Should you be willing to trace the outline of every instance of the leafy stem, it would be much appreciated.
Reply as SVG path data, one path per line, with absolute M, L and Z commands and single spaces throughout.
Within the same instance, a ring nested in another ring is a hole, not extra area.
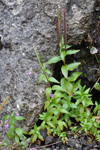
M 47 82 L 49 86 L 50 87 L 51 87 L 50 83 L 46 74 L 44 70 L 40 60 L 36 49 L 33 43 L 33 48 L 37 57 L 38 61 L 42 71 L 43 71 L 44 76 L 45 75 Z

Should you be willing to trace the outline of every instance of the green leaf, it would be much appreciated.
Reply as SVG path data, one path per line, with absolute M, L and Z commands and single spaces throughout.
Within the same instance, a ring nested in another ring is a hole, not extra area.
M 21 121 L 19 120 L 24 120 L 25 118 L 21 116 L 16 116 L 15 119 Z
M 51 133 L 51 127 L 47 126 L 46 129 L 47 127 L 47 133 L 49 137 Z
M 34 125 L 34 129 L 36 132 L 37 128 L 38 128 L 36 122 Z
M 60 104 L 58 103 L 62 100 L 59 98 L 55 98 L 55 102 L 53 103 L 58 104 Z
M 64 43 L 64 38 L 63 35 L 59 43 L 60 48 L 63 49 Z
M 54 85 L 52 88 L 52 90 L 63 91 L 65 91 L 62 87 L 58 85 Z
M 41 52 L 39 50 L 39 55 L 41 64 L 43 64 L 42 55 L 41 57 Z
M 45 121 L 42 121 L 41 125 L 40 126 L 41 128 L 45 128 Z
M 83 105 L 79 105 L 79 110 L 80 114 L 84 113 L 84 109 Z
M 46 101 L 44 106 L 44 110 L 46 110 L 50 104 L 50 101 Z
M 94 87 L 95 87 L 95 89 L 100 91 L 100 84 L 98 83 L 96 83 Z
M 8 120 L 10 116 L 11 115 L 7 115 L 3 117 L 4 120 Z
M 89 105 L 93 105 L 92 101 L 90 100 L 88 99 L 90 98 L 83 100 L 82 103 L 84 107 L 88 107 Z
M 37 138 L 38 138 L 37 135 L 38 134 L 36 134 L 32 136 L 32 143 L 36 142 Z
M 39 83 L 43 80 L 44 76 L 44 74 L 41 74 L 39 78 Z
M 72 71 L 76 68 L 82 63 L 78 62 L 76 63 L 72 63 L 68 65 L 67 64 L 67 69 L 70 71 Z
M 44 114 L 39 114 L 40 118 L 40 120 L 45 120 L 47 113 L 42 113 Z
M 35 132 L 34 128 L 33 130 L 32 128 L 29 133 L 29 135 L 36 133 Z
M 59 112 L 59 110 L 57 109 L 55 109 L 54 114 L 56 116 L 58 116 Z
M 75 103 L 77 105 L 81 103 L 81 99 L 77 99 Z
M 51 82 L 55 83 L 59 83 L 59 81 L 57 81 L 54 77 L 50 77 L 47 79 Z
M 66 55 L 70 55 L 75 54 L 81 50 L 67 50 L 66 53 Z
M 49 74 L 52 74 L 50 70 L 46 69 L 44 71 Z
M 68 65 L 67 64 L 61 67 L 61 69 L 62 73 L 67 80 L 68 77 L 68 68 L 67 67 Z
M 23 130 L 19 128 L 16 128 L 15 130 L 17 135 L 21 137 L 23 134 Z
M 15 128 L 14 125 L 11 125 L 8 132 L 8 136 L 11 140 L 14 136 L 14 132 Z
M 41 134 L 39 134 L 38 137 L 40 140 L 44 141 L 43 136 L 42 138 Z
M 15 117 L 11 116 L 13 117 L 10 117 L 9 125 L 10 124 L 11 125 L 15 124 Z
M 47 81 L 46 76 L 42 73 L 39 78 L 39 84 L 43 79 L 46 83 Z
M 9 131 L 11 131 L 13 133 L 15 129 L 14 125 L 11 125 L 9 129 Z
M 67 98 L 65 96 L 65 95 L 58 91 L 56 91 L 54 95 L 55 99 L 63 97 Z
M 23 134 L 27 134 L 28 136 L 28 132 L 24 130 L 23 129 Z
M 61 59 L 61 57 L 59 56 L 55 56 L 51 58 L 47 63 L 48 64 L 56 63 L 60 61 Z
M 74 81 L 83 73 L 79 72 L 75 72 L 71 74 L 69 78 L 68 76 L 68 81 Z
M 65 51 L 61 51 L 60 55 L 63 62 L 64 62 L 66 54 L 66 52 Z
M 81 80 L 78 80 L 73 86 L 73 92 L 74 92 L 79 88 Z
M 47 69 L 46 68 L 46 64 L 45 62 L 42 66 L 43 70 Z
M 71 102 L 70 104 L 70 108 L 77 108 L 76 104 Z
M 67 128 L 68 128 L 67 124 L 63 121 L 63 125 Z
M 60 109 L 60 112 L 63 113 L 69 114 L 69 112 L 64 109 Z
M 64 121 L 60 120 L 59 119 L 58 124 L 61 130 L 63 130 L 63 122 Z
M 64 109 L 68 109 L 69 105 L 67 102 L 66 104 L 64 100 L 62 107 Z
M 19 144 L 19 138 L 16 134 L 15 137 L 15 143 Z
M 51 121 L 47 121 L 47 124 L 52 127 L 55 128 L 55 127 Z
M 64 90 L 65 92 L 66 90 L 66 84 L 67 82 L 65 78 L 62 78 L 60 82 L 61 82 L 61 86 Z
M 13 111 L 11 115 L 12 119 L 15 115 L 15 111 Z
M 51 87 L 47 87 L 49 88 L 46 88 L 46 94 L 47 100 L 50 100 L 50 95 L 52 92 Z
M 65 78 L 62 78 L 61 81 L 61 86 L 66 92 L 66 93 L 70 95 L 72 92 L 73 94 L 73 86 L 68 80 L 67 82 Z
M 31 142 L 31 137 L 26 140 L 29 144 Z
M 27 149 L 27 148 L 29 144 L 25 141 L 21 141 L 21 145 L 23 145 L 22 148 L 22 150 L 25 150 L 23 149 L 28 150 L 30 149 Z
M 68 49 L 73 46 L 69 45 L 66 45 L 66 49 Z M 65 49 L 65 45 L 64 44 L 63 49 Z

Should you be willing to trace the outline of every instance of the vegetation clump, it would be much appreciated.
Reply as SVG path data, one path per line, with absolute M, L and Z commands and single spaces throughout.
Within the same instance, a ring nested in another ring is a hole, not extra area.
M 41 67 L 42 73 L 40 76 L 39 81 L 40 83 L 43 79 L 46 83 L 48 83 L 49 87 L 47 88 L 45 93 L 46 93 L 47 100 L 45 101 L 44 108 L 44 112 L 40 116 L 40 120 L 42 120 L 42 122 L 40 126 L 41 129 L 46 128 L 47 128 L 48 135 L 52 134 L 53 136 L 58 135 L 59 138 L 64 142 L 66 142 L 67 138 L 67 131 L 68 129 L 72 130 L 76 130 L 78 128 L 75 126 L 73 126 L 72 122 L 72 118 L 74 118 L 80 125 L 80 127 L 79 132 L 86 131 L 84 132 L 88 135 L 92 134 L 95 138 L 96 140 L 100 141 L 100 129 L 99 131 L 100 125 L 100 119 L 99 121 L 100 115 L 100 110 L 99 105 L 96 101 L 95 103 L 95 107 L 92 112 L 91 109 L 93 105 L 94 105 L 92 101 L 92 95 L 88 92 L 90 92 L 90 88 L 86 89 L 86 86 L 82 86 L 81 84 L 81 80 L 77 80 L 81 74 L 81 72 L 78 72 L 74 70 L 80 65 L 80 62 L 73 62 L 69 64 L 66 64 L 66 60 L 69 55 L 71 55 L 75 54 L 79 52 L 79 50 L 73 50 L 70 45 L 66 45 L 66 27 L 65 14 L 65 10 L 64 13 L 64 37 L 63 37 L 61 29 L 61 10 L 62 9 L 58 8 L 58 20 L 56 21 L 57 31 L 57 37 L 59 45 L 59 55 L 57 56 L 52 57 L 48 62 L 43 64 L 43 61 L 40 61 L 41 57 L 39 58 L 38 54 L 33 44 L 33 47 L 38 59 L 39 63 Z M 57 80 L 53 77 L 51 77 L 52 72 L 51 74 L 50 70 L 46 69 L 46 65 L 49 64 L 53 64 L 58 62 L 61 61 L 64 63 L 61 67 L 61 72 L 63 76 L 60 81 Z M 34 128 L 33 130 L 33 134 L 31 131 L 30 133 L 32 136 L 32 142 L 35 142 L 37 138 L 39 138 L 39 135 L 38 135 L 34 137 L 34 131 L 36 127 L 36 123 Z M 54 86 L 50 86 L 50 82 L 52 82 Z M 40 139 L 44 140 L 41 136 Z

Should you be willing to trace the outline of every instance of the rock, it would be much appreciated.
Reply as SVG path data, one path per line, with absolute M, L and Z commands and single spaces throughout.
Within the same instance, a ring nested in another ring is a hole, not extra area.
M 100 144 L 96 146 L 98 147 L 96 148 L 100 148 Z
M 70 147 L 75 148 L 75 143 L 72 141 L 68 141 L 67 145 Z
M 40 50 L 44 62 L 48 60 L 50 57 L 54 56 L 57 52 L 56 47 L 57 49 L 56 26 L 57 10 L 57 6 L 60 5 L 62 9 L 62 25 L 63 23 L 63 16 L 64 8 L 66 9 L 67 31 L 68 36 L 67 37 L 67 43 L 76 44 L 79 40 L 83 40 L 85 35 L 88 35 L 90 27 L 92 23 L 92 19 L 93 11 L 96 0 L 86 0 L 85 2 L 82 0 L 68 0 L 64 1 L 58 0 L 57 1 L 51 0 L 19 0 L 20 1 L 13 0 L 13 3 L 9 0 L 0 0 L 0 33 L 4 36 L 5 45 L 0 51 L 0 93 L 1 103 L 9 94 L 10 98 L 8 105 L 1 113 L 1 117 L 6 114 L 10 113 L 14 110 L 27 119 L 24 123 L 20 124 L 25 130 L 29 130 L 38 119 L 38 115 L 42 110 L 45 98 L 40 97 L 44 92 L 47 85 L 43 83 L 38 84 L 39 72 L 33 72 L 29 77 L 28 74 L 29 72 L 34 70 L 40 67 L 34 51 L 32 45 L 33 42 L 37 50 Z
M 75 148 L 79 150 L 83 149 L 82 148 L 82 145 L 78 143 L 75 143 Z
M 40 134 L 41 134 L 44 140 L 46 139 L 48 135 L 47 134 L 47 129 L 45 128 L 40 130 Z
M 88 148 L 92 148 L 97 144 L 95 143 L 90 143 L 88 146 Z
M 47 144 L 54 143 L 54 141 L 55 141 L 53 136 L 47 136 L 47 139 L 46 137 L 45 142 L 46 146 Z
M 84 140 L 80 142 L 81 144 L 87 146 L 87 142 L 88 141 Z

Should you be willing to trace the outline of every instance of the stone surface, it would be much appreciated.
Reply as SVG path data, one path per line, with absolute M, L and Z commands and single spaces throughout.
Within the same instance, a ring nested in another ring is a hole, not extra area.
M 39 68 L 39 65 L 34 51 L 32 45 L 33 42 L 36 48 L 36 49 L 41 51 L 44 63 L 46 61 L 57 52 L 57 47 L 56 28 L 57 8 L 58 4 L 62 7 L 62 13 L 65 7 L 66 11 L 67 11 L 66 16 L 68 28 L 67 27 L 68 34 L 67 39 L 69 43 L 74 44 L 78 42 L 79 40 L 83 40 L 85 35 L 88 35 L 89 29 L 92 22 L 92 16 L 94 7 L 96 0 L 85 0 L 85 2 L 82 0 L 37 0 L 39 1 L 33 0 L 0 0 L 0 33 L 3 37 L 5 42 L 4 47 L 0 51 L 0 102 L 2 102 L 6 96 L 10 95 L 9 105 L 1 112 L 1 116 L 7 114 L 14 110 L 24 116 L 25 116 L 26 120 L 23 126 L 27 131 L 35 123 L 38 118 L 38 114 L 41 112 L 45 99 L 41 98 L 46 86 L 44 83 L 38 84 L 38 80 L 39 74 L 38 72 L 34 72 L 31 76 L 28 76 L 28 73 L 33 70 Z M 63 14 L 62 15 L 62 23 L 63 21 Z

